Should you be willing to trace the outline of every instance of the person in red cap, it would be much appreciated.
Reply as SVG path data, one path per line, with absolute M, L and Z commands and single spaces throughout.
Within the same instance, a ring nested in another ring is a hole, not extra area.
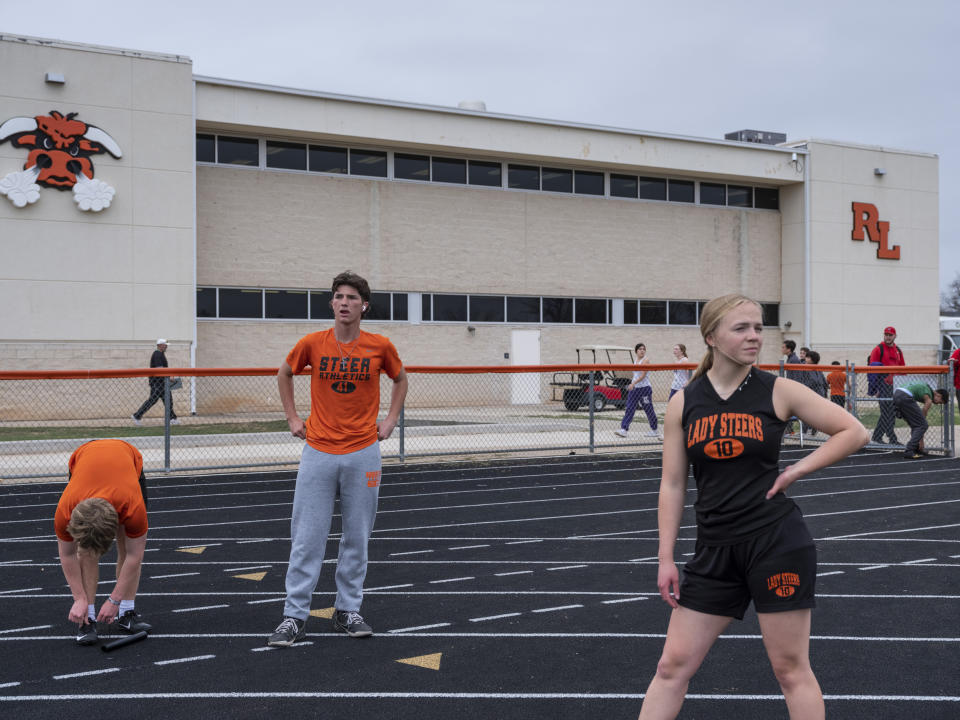
M 894 430 L 895 418 L 895 409 L 892 402 L 893 390 L 893 375 L 879 375 L 877 385 L 880 410 L 880 416 L 872 436 L 872 443 L 882 443 L 885 436 L 890 444 L 898 444 Z M 895 327 L 889 326 L 884 329 L 883 342 L 877 345 L 870 354 L 868 361 L 870 365 L 879 364 L 885 366 L 906 366 L 903 353 L 895 343 L 897 333 Z
M 956 348 L 948 359 L 954 363 L 954 386 L 959 396 L 960 394 L 960 348 Z

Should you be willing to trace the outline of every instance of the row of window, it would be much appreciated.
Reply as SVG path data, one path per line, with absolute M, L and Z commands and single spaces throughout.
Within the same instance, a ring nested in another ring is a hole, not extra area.
M 690 203 L 775 210 L 779 208 L 779 191 L 775 188 L 769 188 L 641 176 L 621 173 L 579 170 L 515 163 L 443 157 L 379 150 L 326 146 L 268 140 L 263 141 L 263 161 L 261 165 L 261 139 L 204 134 L 195 137 L 198 162 L 407 180 L 459 184 L 561 193 Z
M 425 322 L 528 323 L 539 324 L 615 324 L 615 312 L 622 302 L 622 324 L 627 325 L 697 325 L 704 301 L 615 299 L 425 293 L 373 292 L 365 319 L 384 321 L 410 321 L 410 303 L 419 301 L 419 320 Z M 333 320 L 330 291 L 203 287 L 197 289 L 197 314 L 198 318 L 250 319 Z M 779 305 L 763 304 L 765 325 L 779 325 Z

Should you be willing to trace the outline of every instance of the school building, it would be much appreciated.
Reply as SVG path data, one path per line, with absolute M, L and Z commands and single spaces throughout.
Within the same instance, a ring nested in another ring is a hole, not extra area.
M 143 368 L 158 337 L 168 338 L 171 367 L 277 366 L 300 335 L 330 326 L 329 282 L 347 268 L 368 278 L 375 297 L 364 329 L 391 337 L 407 365 L 569 364 L 580 344 L 646 345 L 652 362 L 670 362 L 673 343 L 684 342 L 694 360 L 703 353 L 696 317 L 704 300 L 738 290 L 764 303 L 768 328 L 762 362 L 777 362 L 784 337 L 820 350 L 824 362 L 849 359 L 861 365 L 888 325 L 896 326 L 908 364 L 933 363 L 938 346 L 938 159 L 936 154 L 748 131 L 704 138 L 499 114 L 474 103 L 429 106 L 196 76 L 187 57 L 0 35 L 0 364 L 4 369 Z

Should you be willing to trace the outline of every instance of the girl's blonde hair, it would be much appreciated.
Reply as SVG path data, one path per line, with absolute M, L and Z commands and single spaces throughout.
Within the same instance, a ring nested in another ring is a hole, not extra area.
M 694 373 L 693 380 L 707 372 L 713 366 L 713 349 L 707 342 L 707 336 L 715 331 L 723 317 L 736 307 L 744 303 L 752 303 L 762 311 L 762 306 L 753 299 L 738 293 L 732 293 L 712 299 L 703 306 L 700 313 L 700 331 L 705 343 L 707 343 L 707 350 Z

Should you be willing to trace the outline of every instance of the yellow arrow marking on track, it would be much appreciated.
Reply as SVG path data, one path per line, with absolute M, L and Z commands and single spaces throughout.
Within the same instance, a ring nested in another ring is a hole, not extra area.
M 204 552 L 207 546 L 201 546 L 199 547 L 178 548 L 177 551 L 182 552 L 194 554 L 198 555 Z
M 234 575 L 233 577 L 250 580 L 257 581 L 261 581 L 265 577 L 267 573 L 266 571 L 256 573 L 242 574 Z
M 335 609 L 334 607 L 329 607 L 331 608 L 319 609 L 310 611 L 310 615 L 314 617 L 322 618 L 327 619 L 332 619 Z
M 442 653 L 435 653 L 426 655 L 396 660 L 396 662 L 422 667 L 426 669 L 439 670 L 441 661 Z

